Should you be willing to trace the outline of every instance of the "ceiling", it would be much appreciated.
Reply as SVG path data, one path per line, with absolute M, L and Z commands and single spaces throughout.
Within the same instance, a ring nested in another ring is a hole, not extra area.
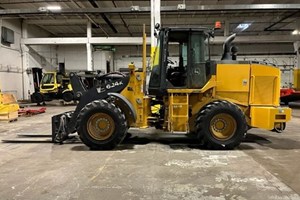
M 91 21 L 93 24 L 92 34 L 97 37 L 108 36 L 112 37 L 117 36 L 140 36 L 142 31 L 142 25 L 146 23 L 146 31 L 150 34 L 150 12 L 122 12 L 122 8 L 127 9 L 133 6 L 150 7 L 150 0 L 144 1 L 121 1 L 117 0 L 113 1 L 87 0 L 1 0 L 0 7 L 4 11 L 8 11 L 11 9 L 18 9 L 18 12 L 10 15 L 2 15 L 3 18 L 22 18 L 29 24 L 34 24 L 49 32 L 54 36 L 61 37 L 81 37 L 86 35 L 87 22 Z M 199 9 L 184 11 L 177 10 L 175 9 L 161 12 L 161 21 L 163 26 L 188 26 L 192 25 L 213 27 L 215 21 L 221 21 L 224 27 L 225 21 L 228 24 L 229 32 L 237 32 L 241 35 L 290 35 L 293 30 L 300 28 L 300 24 L 296 22 L 300 20 L 300 10 L 294 9 L 287 9 L 265 10 L 258 9 L 240 10 L 234 7 L 237 5 L 264 4 L 297 4 L 300 0 L 243 0 L 242 2 L 237 0 L 204 0 L 196 1 L 192 0 L 186 1 L 161 0 L 161 7 L 174 7 L 185 2 L 186 6 L 192 8 L 197 6 L 210 5 L 217 6 L 226 5 L 233 7 L 234 9 L 224 11 L 220 10 L 210 10 L 204 11 Z M 70 12 L 66 13 L 54 12 L 49 13 L 37 12 L 40 8 L 50 6 L 55 6 L 58 5 L 64 10 L 94 9 L 93 8 L 105 9 L 106 12 L 100 13 L 95 12 L 87 13 Z M 236 27 L 244 23 L 251 24 L 246 30 L 242 31 Z M 224 28 L 215 33 L 218 35 L 224 35 Z M 108 12 L 115 9 L 120 9 L 120 12 Z M 24 12 L 27 8 L 31 12 Z

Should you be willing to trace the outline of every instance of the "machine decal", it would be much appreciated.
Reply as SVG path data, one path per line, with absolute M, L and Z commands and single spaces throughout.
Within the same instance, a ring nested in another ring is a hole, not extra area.
M 107 85 L 106 84 L 106 89 L 110 89 L 115 87 L 118 86 L 123 85 L 123 82 L 121 81 L 117 82 L 119 81 L 111 83 Z

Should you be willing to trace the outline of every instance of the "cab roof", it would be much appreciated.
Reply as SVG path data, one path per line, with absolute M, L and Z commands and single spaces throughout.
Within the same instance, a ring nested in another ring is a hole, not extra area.
M 206 27 L 196 26 L 189 27 L 191 26 L 187 27 L 162 27 L 161 29 L 162 31 L 166 30 L 177 31 L 197 31 L 195 32 L 199 31 L 208 32 L 212 32 L 213 30 L 209 28 Z

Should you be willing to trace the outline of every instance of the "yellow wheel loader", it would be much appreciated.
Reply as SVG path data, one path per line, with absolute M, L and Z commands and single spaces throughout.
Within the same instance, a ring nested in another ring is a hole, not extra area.
M 153 63 L 149 83 L 146 84 L 146 53 L 145 37 L 144 33 L 143 58 L 143 69 L 137 69 L 133 64 L 129 64 L 129 74 L 115 72 L 95 77 L 100 82 L 92 88 L 87 90 L 75 73 L 71 73 L 70 77 L 74 94 L 80 100 L 75 110 L 57 115 L 52 117 L 52 142 L 62 143 L 67 138 L 69 134 L 77 132 L 82 142 L 92 149 L 113 149 L 125 138 L 128 128 L 133 127 L 141 128 L 154 127 L 160 128 L 166 132 L 179 133 L 190 133 L 203 145 L 211 149 L 232 149 L 238 146 L 245 136 L 248 129 L 254 127 L 282 132 L 285 127 L 286 122 L 291 119 L 291 109 L 280 107 L 279 103 L 280 93 L 280 70 L 274 66 L 256 62 L 236 60 L 236 48 L 232 44 L 235 35 L 231 35 L 224 43 L 224 52 L 222 57 L 218 62 L 210 59 L 210 39 L 213 35 L 213 30 L 205 28 L 161 28 L 157 26 L 157 32 L 158 44 L 154 54 Z M 153 112 L 153 106 L 158 112 Z

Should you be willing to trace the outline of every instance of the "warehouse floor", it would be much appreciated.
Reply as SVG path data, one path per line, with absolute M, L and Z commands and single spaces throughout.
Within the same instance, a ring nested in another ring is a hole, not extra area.
M 190 144 L 187 138 L 179 137 L 175 138 L 169 135 L 159 138 L 156 133 L 152 135 L 146 134 L 154 130 L 144 130 L 141 137 L 136 137 L 137 130 L 128 130 L 133 134 L 133 138 L 126 140 L 118 149 L 111 151 L 91 151 L 79 141 L 62 145 L 54 145 L 50 143 L 0 143 L 0 193 L 1 199 L 41 199 L 45 200 L 64 199 L 190 199 L 282 199 L 300 199 L 300 108 L 293 110 L 293 119 L 288 125 L 284 134 L 278 134 L 255 129 L 250 130 L 247 138 L 236 151 L 212 151 L 204 150 L 196 144 Z M 73 109 L 73 105 L 67 107 L 48 105 L 46 113 L 30 117 L 21 117 L 17 122 L 0 124 L 0 139 L 16 138 L 16 134 L 51 134 L 51 115 Z

